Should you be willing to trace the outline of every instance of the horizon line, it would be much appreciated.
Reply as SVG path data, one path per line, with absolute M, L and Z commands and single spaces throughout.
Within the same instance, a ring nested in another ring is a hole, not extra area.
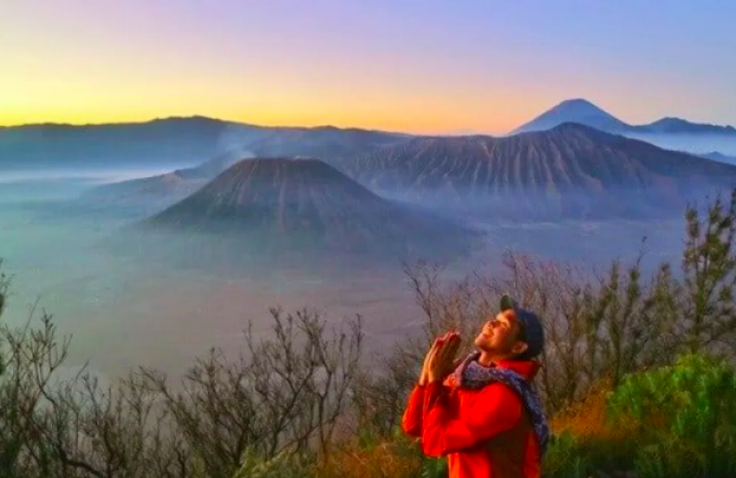
M 517 130 L 557 107 L 566 103 L 583 101 L 629 126 L 646 126 L 664 120 L 682 120 L 695 125 L 703 125 L 727 128 L 734 128 L 734 125 L 692 121 L 683 117 L 674 116 L 666 114 L 650 122 L 638 124 L 630 123 L 607 111 L 591 101 L 581 97 L 576 97 L 563 100 L 543 110 L 525 122 L 505 132 L 480 131 L 462 127 L 440 133 L 416 133 L 371 127 L 351 126 L 338 126 L 332 123 L 319 124 L 311 126 L 294 124 L 283 124 L 277 125 L 260 124 L 243 120 L 228 119 L 196 113 L 188 115 L 178 115 L 160 116 L 130 120 L 99 122 L 82 122 L 44 121 L 9 124 L 0 124 L 0 128 L 4 129 L 30 127 L 49 126 L 87 127 L 104 126 L 138 125 L 170 120 L 194 120 L 198 119 L 255 128 L 312 129 L 319 129 L 358 130 L 403 135 L 417 136 L 436 135 L 455 135 L 470 136 L 475 135 L 506 136 L 515 135 Z
M 330 123 L 320 124 L 311 126 L 294 124 L 273 125 L 261 124 L 239 120 L 228 119 L 200 114 L 185 115 L 158 116 L 145 119 L 98 122 L 68 122 L 46 121 L 12 124 L 0 124 L 0 129 L 53 126 L 60 127 L 86 127 L 109 126 L 140 125 L 163 121 L 178 120 L 202 120 L 230 124 L 238 126 L 256 128 L 303 129 L 333 129 L 345 131 L 352 130 L 410 136 L 455 135 L 483 135 L 487 136 L 502 135 L 508 135 L 512 133 L 502 133 L 484 132 L 459 128 L 450 132 L 440 133 L 413 133 L 405 131 L 358 126 L 340 126 Z

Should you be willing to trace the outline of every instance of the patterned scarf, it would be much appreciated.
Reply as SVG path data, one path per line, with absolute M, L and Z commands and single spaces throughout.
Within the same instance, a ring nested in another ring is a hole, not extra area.
M 512 389 L 522 400 L 529 415 L 540 445 L 542 456 L 546 451 L 548 442 L 549 430 L 548 423 L 538 396 L 524 378 L 516 372 L 507 368 L 491 368 L 483 366 L 477 362 L 481 352 L 474 352 L 465 359 L 456 369 L 453 373 L 455 382 L 462 387 L 473 388 L 481 388 L 493 382 L 501 381 Z

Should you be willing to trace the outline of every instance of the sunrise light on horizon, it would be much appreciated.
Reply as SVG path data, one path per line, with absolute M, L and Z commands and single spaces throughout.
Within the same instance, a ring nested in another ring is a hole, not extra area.
M 270 126 L 305 126 L 328 125 L 423 133 L 485 132 L 503 134 L 564 99 L 584 97 L 625 121 L 639 125 L 670 115 L 715 124 L 736 124 L 736 56 L 736 34 L 730 24 L 736 16 L 736 2 L 698 1 L 638 2 L 628 0 L 606 3 L 566 0 L 533 4 L 505 1 L 456 2 L 432 0 L 350 2 L 327 0 L 265 2 L 130 0 L 125 2 L 54 0 L 30 0 L 0 4 L 0 125 L 54 122 L 79 124 L 142 121 L 171 116 L 203 116 Z

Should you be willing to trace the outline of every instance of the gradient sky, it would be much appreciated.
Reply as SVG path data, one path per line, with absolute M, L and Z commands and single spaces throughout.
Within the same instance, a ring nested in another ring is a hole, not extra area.
M 736 125 L 736 0 L 139 0 L 1 0 L 0 5 L 0 125 L 48 122 L 92 123 L 148 120 L 156 117 L 202 115 L 266 125 L 338 125 L 427 133 L 479 132 L 504 133 L 565 98 L 585 97 L 627 122 L 644 123 L 669 115 L 702 122 Z

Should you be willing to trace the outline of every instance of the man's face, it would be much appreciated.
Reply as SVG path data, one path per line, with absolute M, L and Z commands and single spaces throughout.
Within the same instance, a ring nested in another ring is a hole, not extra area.
M 507 310 L 496 315 L 496 317 L 489 320 L 484 324 L 479 334 L 475 340 L 475 344 L 481 351 L 500 356 L 515 355 L 523 352 L 526 348 L 526 344 L 517 340 L 520 331 L 520 327 L 513 310 Z

